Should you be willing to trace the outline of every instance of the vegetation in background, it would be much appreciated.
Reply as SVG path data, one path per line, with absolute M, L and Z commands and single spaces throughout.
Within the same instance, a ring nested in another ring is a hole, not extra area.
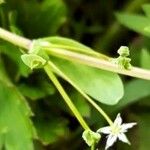
M 122 69 L 130 69 L 129 64 L 131 57 L 131 64 L 145 69 L 150 69 L 150 8 L 150 4 L 147 4 L 148 0 L 119 1 L 112 1 L 110 2 L 102 0 L 98 1 L 94 0 L 63 0 L 6 0 L 5 2 L 1 1 L 0 10 L 0 26 L 3 28 L 21 36 L 31 39 L 40 39 L 36 42 L 41 44 L 43 41 L 50 42 L 54 47 L 46 51 L 50 53 L 60 48 L 57 46 L 67 48 L 72 52 L 83 54 L 105 60 L 110 58 L 99 53 L 107 54 L 112 57 L 121 58 L 130 60 L 124 65 Z M 73 114 L 63 101 L 61 96 L 58 91 L 62 90 L 55 78 L 45 67 L 45 71 L 51 76 L 51 82 L 43 69 L 29 69 L 33 67 L 45 66 L 45 61 L 33 54 L 28 57 L 24 50 L 12 44 L 1 39 L 0 42 L 0 149 L 13 150 L 68 150 L 84 150 L 89 149 L 81 137 L 83 130 L 76 119 Z M 111 148 L 121 150 L 148 150 L 150 145 L 149 140 L 150 135 L 149 130 L 150 84 L 150 80 L 139 79 L 126 76 L 87 66 L 50 55 L 48 58 L 52 62 L 48 65 L 54 66 L 52 69 L 57 75 L 59 81 L 78 110 L 81 115 L 91 128 L 95 131 L 101 127 L 107 125 L 105 120 L 89 102 L 90 98 L 94 99 L 95 103 L 105 110 L 113 120 L 120 111 L 122 117 L 125 122 L 137 122 L 137 126 L 129 132 L 128 136 L 131 142 L 131 146 L 118 142 Z M 118 57 L 117 51 L 121 45 L 128 46 L 130 50 L 130 59 L 122 55 Z M 100 149 L 104 149 L 106 140 L 102 136 L 100 141 L 97 146 Z M 96 134 L 90 132 L 84 133 L 86 137 L 91 138 L 93 135 L 98 142 Z M 40 66 L 36 63 L 30 62 L 34 59 L 43 62 Z M 41 53 L 38 55 L 47 60 L 47 55 Z M 77 119 L 83 123 L 86 129 L 86 126 L 80 117 Z M 68 99 L 64 92 L 64 99 Z M 37 50 L 38 45 L 34 44 Z

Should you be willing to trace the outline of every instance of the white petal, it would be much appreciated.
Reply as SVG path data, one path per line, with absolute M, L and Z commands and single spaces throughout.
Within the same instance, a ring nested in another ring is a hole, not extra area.
M 125 123 L 121 125 L 121 128 L 122 132 L 127 132 L 127 129 L 129 129 L 138 124 L 136 123 Z
M 108 137 L 106 144 L 105 150 L 106 150 L 110 147 L 116 142 L 117 138 L 117 136 L 115 135 L 110 134 Z
M 122 123 L 122 119 L 120 115 L 120 113 L 119 113 L 116 118 L 114 122 L 114 124 L 120 126 Z
M 106 126 L 106 127 L 101 128 L 97 130 L 97 132 L 106 134 L 110 134 L 111 133 L 111 129 L 110 126 Z
M 118 135 L 119 140 L 130 145 L 130 143 L 128 139 L 125 134 L 121 133 Z

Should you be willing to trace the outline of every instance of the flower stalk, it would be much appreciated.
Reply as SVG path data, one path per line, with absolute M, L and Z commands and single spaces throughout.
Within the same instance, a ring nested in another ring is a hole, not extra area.
M 73 86 L 86 100 L 100 113 L 105 119 L 108 123 L 110 125 L 114 124 L 113 123 L 111 119 L 109 117 L 99 105 L 93 100 L 84 92 L 74 83 L 73 84 L 72 80 L 68 79 L 70 78 L 66 76 L 65 73 L 62 72 L 53 62 L 49 61 L 48 60 L 48 65 L 50 65 L 50 66 L 54 71 L 55 72 L 63 78 Z
M 81 125 L 84 129 L 85 130 L 90 130 L 89 126 L 87 124 L 82 117 L 77 109 L 74 105 L 69 97 L 65 91 L 56 77 L 51 70 L 49 65 L 45 65 L 44 69 L 48 76 L 56 87 L 59 92 L 68 106 L 69 106 L 70 109 L 73 113 Z

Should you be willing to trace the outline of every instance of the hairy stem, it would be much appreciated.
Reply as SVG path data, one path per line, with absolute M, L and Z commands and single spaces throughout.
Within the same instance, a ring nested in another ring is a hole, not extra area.
M 44 68 L 45 71 L 53 83 L 56 87 L 66 103 L 69 107 L 70 109 L 78 120 L 81 125 L 85 130 L 89 129 L 90 130 L 89 126 L 87 124 L 82 117 L 77 109 L 74 105 L 69 97 L 65 91 L 56 77 L 51 70 L 49 65 L 46 65 Z

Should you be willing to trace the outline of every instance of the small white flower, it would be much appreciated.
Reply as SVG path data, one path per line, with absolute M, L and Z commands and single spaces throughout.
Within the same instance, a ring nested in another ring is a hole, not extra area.
M 130 143 L 125 134 L 123 133 L 126 133 L 128 129 L 129 129 L 136 125 L 138 123 L 123 123 L 122 125 L 122 119 L 120 115 L 121 114 L 118 114 L 114 122 L 111 126 L 104 127 L 97 130 L 97 132 L 104 133 L 104 134 L 108 134 L 107 139 L 105 150 L 106 150 L 114 144 L 117 140 L 118 139 L 123 142 L 129 144 L 130 144 Z

